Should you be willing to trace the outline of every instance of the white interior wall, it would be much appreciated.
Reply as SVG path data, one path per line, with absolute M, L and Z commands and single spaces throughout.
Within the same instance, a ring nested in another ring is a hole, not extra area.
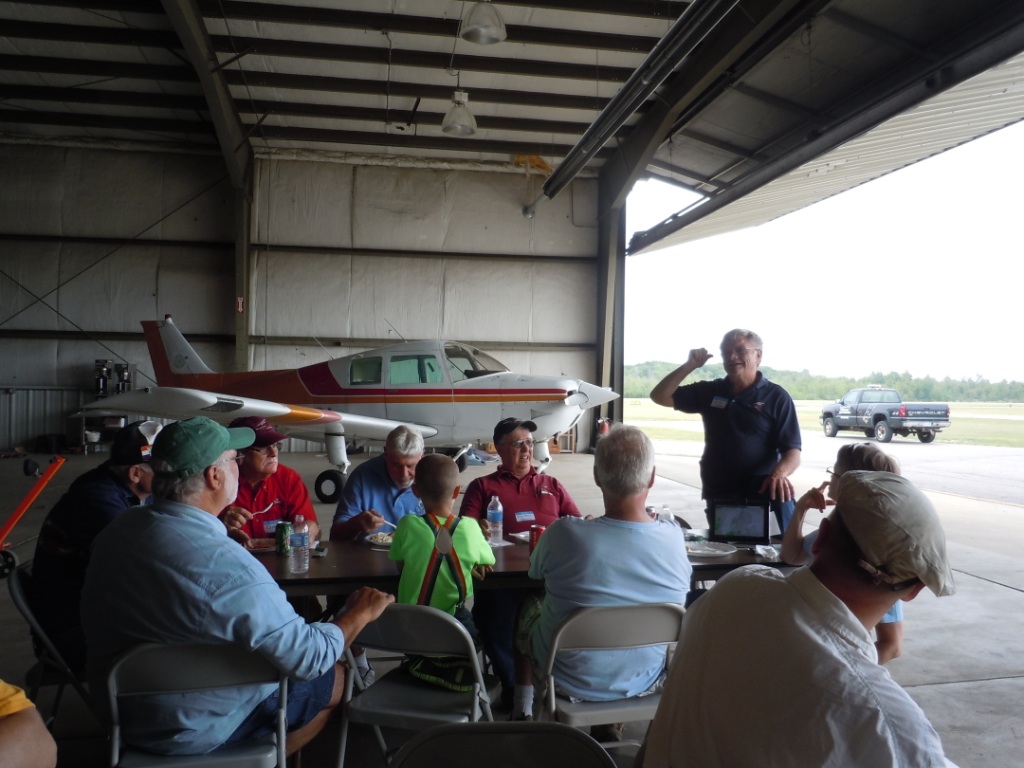
M 0 239 L 0 330 L 140 333 L 140 321 L 172 312 L 197 333 L 233 334 L 234 287 L 233 194 L 219 159 L 185 155 L 26 145 L 0 145 L 0 236 L 30 236 L 38 239 Z M 92 389 L 95 359 L 133 362 L 144 373 L 153 371 L 144 344 L 138 342 L 42 339 L 0 339 L 0 384 L 23 386 L 75 386 Z M 208 345 L 212 363 L 229 364 L 232 356 Z M 68 238 L 94 238 L 90 243 Z M 140 375 L 139 385 L 149 381 Z
M 258 165 L 259 190 L 253 218 L 252 329 L 256 335 L 373 338 L 443 338 L 502 343 L 593 344 L 596 339 L 596 272 L 592 260 L 597 248 L 596 181 L 579 180 L 564 194 L 539 206 L 534 219 L 523 218 L 521 209 L 538 195 L 538 178 L 514 174 L 347 165 L 262 158 Z M 593 353 L 533 351 L 520 358 L 531 366 L 524 373 L 563 372 L 592 377 L 596 363 Z M 254 367 L 277 367 L 324 356 L 323 350 L 270 347 L 253 351 Z M 274 246 L 306 246 L 317 251 L 288 253 Z M 333 348 L 330 354 L 345 355 L 353 350 Z
M 522 217 L 521 209 L 539 195 L 540 179 L 517 174 L 380 167 L 264 159 L 257 161 L 252 210 L 250 329 L 258 335 L 397 339 L 388 323 L 406 338 L 441 337 L 473 341 L 522 373 L 563 373 L 594 379 L 595 352 L 574 348 L 596 342 L 596 180 L 579 180 L 554 200 L 541 203 L 533 220 Z M 171 314 L 185 334 L 233 334 L 235 318 L 234 193 L 217 158 L 65 147 L 0 144 L 0 236 L 35 236 L 36 240 L 0 239 L 0 329 L 54 332 L 79 330 L 138 334 L 140 320 Z M 152 366 L 142 342 L 39 339 L 2 339 L 0 384 L 92 387 L 94 362 L 97 358 L 136 363 L 139 386 L 151 383 Z M 252 351 L 253 368 L 291 367 L 321 360 L 328 354 L 317 347 L 270 346 Z M 213 369 L 229 369 L 235 351 L 227 344 L 196 344 L 200 354 Z M 487 341 L 523 345 L 518 351 L 488 349 Z M 357 350 L 331 348 L 333 357 Z M 555 349 L 531 348 L 531 344 L 554 345 Z

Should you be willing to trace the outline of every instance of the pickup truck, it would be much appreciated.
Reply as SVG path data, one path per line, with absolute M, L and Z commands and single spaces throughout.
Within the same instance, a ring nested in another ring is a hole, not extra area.
M 849 390 L 843 398 L 823 407 L 819 419 L 826 437 L 835 437 L 840 430 L 846 429 L 863 431 L 867 437 L 873 437 L 880 442 L 889 442 L 895 433 L 904 437 L 915 434 L 922 443 L 931 443 L 939 430 L 950 426 L 950 411 L 948 405 L 935 403 L 904 403 L 895 388 L 872 387 Z

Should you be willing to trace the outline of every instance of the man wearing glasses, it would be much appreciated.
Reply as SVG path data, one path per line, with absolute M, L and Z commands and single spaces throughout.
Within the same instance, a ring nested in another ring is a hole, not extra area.
M 392 596 L 363 586 L 349 596 L 342 611 L 332 621 L 308 623 L 297 614 L 267 569 L 247 551 L 228 540 L 217 514 L 234 500 L 239 485 L 238 452 L 249 447 L 256 436 L 251 428 L 226 428 L 205 417 L 197 417 L 165 426 L 153 445 L 153 504 L 128 510 L 97 536 L 83 589 L 82 614 L 88 649 L 88 677 L 91 691 L 105 691 L 108 673 L 119 654 L 142 641 L 175 644 L 235 643 L 259 653 L 288 676 L 287 751 L 291 755 L 319 733 L 344 694 L 345 670 L 337 661 L 354 638 L 394 600 Z M 223 745 L 233 745 L 274 731 L 278 686 L 272 683 L 173 695 L 138 695 L 121 712 L 124 741 L 155 754 L 203 755 Z
M 255 440 L 253 445 L 240 451 L 239 484 L 237 497 L 233 504 L 224 510 L 222 517 L 231 537 L 243 544 L 252 538 L 273 537 L 273 529 L 278 521 L 293 522 L 296 515 L 302 515 L 307 522 L 311 543 L 319 537 L 317 518 L 308 491 L 298 472 L 280 463 L 279 458 L 280 444 L 287 436 L 276 431 L 264 417 L 243 417 L 231 421 L 230 428 L 248 427 L 255 432 Z
M 501 461 L 499 468 L 492 474 L 473 480 L 466 489 L 459 515 L 476 518 L 487 535 L 486 510 L 492 496 L 497 496 L 503 505 L 503 530 L 506 534 L 527 531 L 534 525 L 549 525 L 562 517 L 580 517 L 580 511 L 565 487 L 556 478 L 537 472 L 533 465 L 533 433 L 537 428 L 535 422 L 506 418 L 494 426 L 493 441 Z M 524 590 L 490 590 L 477 593 L 473 613 L 476 624 L 481 634 L 485 649 L 502 684 L 502 706 L 511 707 L 514 687 L 513 641 L 516 609 L 524 594 Z
M 783 388 L 768 381 L 758 369 L 762 358 L 762 340 L 755 332 L 743 329 L 733 329 L 724 336 L 720 347 L 726 378 L 709 381 L 698 381 L 681 387 L 682 382 L 696 370 L 704 366 L 713 355 L 703 348 L 690 350 L 687 362 L 669 374 L 651 391 L 650 396 L 654 403 L 688 413 L 700 413 L 705 429 L 705 448 L 700 462 L 703 499 L 744 500 L 769 499 L 783 532 L 793 513 L 795 493 L 789 476 L 799 467 L 802 443 L 795 407 L 791 397 Z

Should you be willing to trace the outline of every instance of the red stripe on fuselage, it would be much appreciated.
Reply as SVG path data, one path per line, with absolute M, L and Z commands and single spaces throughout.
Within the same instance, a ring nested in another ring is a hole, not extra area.
M 569 393 L 564 389 L 498 388 L 475 389 L 421 388 L 385 388 L 377 386 L 372 388 L 340 387 L 336 382 L 329 392 L 312 393 L 293 369 L 280 371 L 173 375 L 168 386 L 186 387 L 228 395 L 254 398 L 276 402 L 334 407 L 349 405 L 440 403 L 553 402 L 562 401 Z

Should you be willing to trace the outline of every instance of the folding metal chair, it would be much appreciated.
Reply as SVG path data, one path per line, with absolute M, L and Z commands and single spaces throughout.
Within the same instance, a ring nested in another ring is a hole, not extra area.
M 287 696 L 288 678 L 261 655 L 235 644 L 207 645 L 192 644 L 166 645 L 146 643 L 128 649 L 115 662 L 107 678 L 111 728 L 110 768 L 276 768 L 284 768 L 286 761 Z M 275 732 L 265 737 L 200 755 L 173 756 L 159 755 L 126 746 L 123 741 L 120 712 L 134 697 L 157 694 L 194 692 L 271 682 L 277 683 L 280 702 L 276 715 Z
M 391 768 L 479 768 L 484 765 L 493 768 L 519 768 L 524 765 L 533 768 L 614 768 L 616 764 L 606 750 L 587 734 L 570 726 L 555 722 L 506 722 L 466 723 L 441 725 L 419 733 L 403 746 L 391 763 Z
M 31 583 L 31 562 L 18 566 L 10 575 L 8 581 L 9 591 L 13 602 L 28 624 L 38 662 L 26 675 L 29 691 L 29 698 L 36 702 L 41 685 L 54 684 L 58 686 L 52 709 L 46 721 L 48 728 L 53 729 L 55 725 L 65 687 L 69 685 L 74 688 L 88 707 L 95 712 L 94 703 L 85 685 L 73 672 L 34 615 L 27 598 L 27 592 Z
M 649 721 L 653 718 L 661 698 L 661 693 L 608 701 L 588 701 L 574 702 L 556 695 L 553 669 L 556 655 L 561 651 L 582 650 L 610 650 L 666 645 L 666 670 L 679 637 L 685 608 L 676 604 L 658 604 L 588 607 L 577 609 L 568 615 L 556 629 L 552 639 L 549 654 L 540 672 L 544 687 L 544 718 L 579 727 L 636 721 Z M 602 747 L 640 746 L 634 739 L 602 743 Z
M 356 646 L 393 653 L 426 656 L 461 657 L 470 661 L 473 675 L 472 691 L 461 692 L 449 690 L 417 679 L 399 667 L 380 676 L 373 685 L 355 695 L 357 673 L 351 651 L 345 651 L 347 664 L 339 754 L 339 768 L 343 768 L 347 743 L 348 728 L 351 723 L 371 724 L 386 762 L 391 754 L 381 731 L 381 726 L 418 731 L 439 724 L 493 719 L 490 706 L 491 695 L 501 688 L 497 679 L 484 676 L 473 640 L 463 625 L 451 615 L 430 606 L 393 604 L 376 620 L 368 625 L 352 643 Z

